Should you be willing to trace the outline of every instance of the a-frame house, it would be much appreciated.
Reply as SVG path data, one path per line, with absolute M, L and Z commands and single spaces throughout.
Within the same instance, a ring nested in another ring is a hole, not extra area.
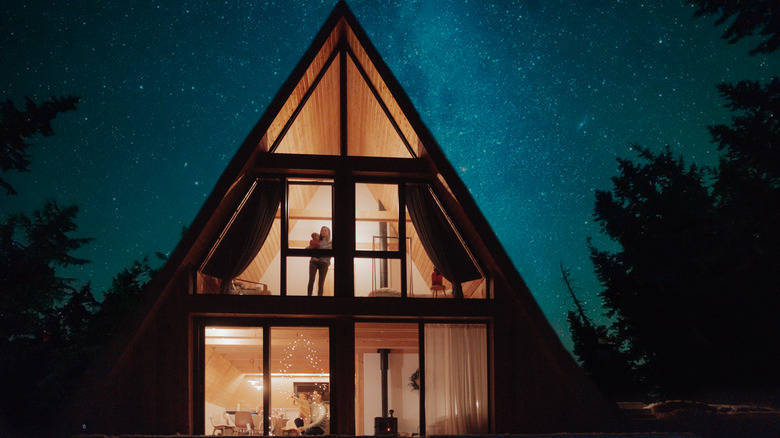
M 92 373 L 95 382 L 69 412 L 76 430 L 87 433 L 207 434 L 245 429 L 248 415 L 255 434 L 286 434 L 302 406 L 291 394 L 320 392 L 329 413 L 325 433 L 364 436 L 387 430 L 410 435 L 513 433 L 590 430 L 602 428 L 612 409 L 567 353 L 469 193 L 346 4 L 339 2 L 303 57 L 237 153 L 151 288 L 148 301 L 110 361 Z M 395 420 L 377 419 L 393 409 Z M 444 277 L 439 287 L 434 268 Z

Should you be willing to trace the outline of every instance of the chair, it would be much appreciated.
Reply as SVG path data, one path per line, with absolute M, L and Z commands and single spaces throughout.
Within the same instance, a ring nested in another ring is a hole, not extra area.
M 432 294 L 435 299 L 437 297 L 439 292 L 441 292 L 443 296 L 447 297 L 446 296 L 446 291 L 445 286 L 441 285 L 433 284 L 430 288 Z
M 250 435 L 254 435 L 255 430 L 253 421 L 251 413 L 248 411 L 237 411 L 235 414 L 235 423 L 237 430 L 240 434 Z
M 212 435 L 217 435 L 218 430 L 220 432 L 219 435 L 224 436 L 228 436 L 233 435 L 234 427 L 227 424 L 222 424 L 222 421 L 215 423 L 213 416 L 209 416 L 214 430 Z

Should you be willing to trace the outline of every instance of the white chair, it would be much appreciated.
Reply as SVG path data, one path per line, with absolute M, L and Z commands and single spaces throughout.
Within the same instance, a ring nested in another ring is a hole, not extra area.
M 219 416 L 216 422 L 214 416 L 210 416 L 211 423 L 214 429 L 212 435 L 218 435 L 217 432 L 222 436 L 229 436 L 233 435 L 234 427 L 229 425 L 229 423 L 224 416 Z
M 254 435 L 255 431 L 254 423 L 252 417 L 251 413 L 248 411 L 237 411 L 235 415 L 235 420 L 236 430 L 239 434 L 250 435 Z

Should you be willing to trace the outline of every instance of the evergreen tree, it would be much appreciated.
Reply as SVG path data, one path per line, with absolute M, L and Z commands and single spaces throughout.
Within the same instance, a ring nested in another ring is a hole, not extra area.
M 594 323 L 588 315 L 576 294 L 575 289 L 572 283 L 570 270 L 561 264 L 561 272 L 564 283 L 574 302 L 576 309 L 566 313 L 573 342 L 573 351 L 579 360 L 582 368 L 591 378 L 596 385 L 608 396 L 634 395 L 639 389 L 639 383 L 631 367 L 628 359 L 620 350 L 613 336 L 610 335 L 606 326 Z
M 144 299 L 147 287 L 159 271 L 159 267 L 153 268 L 146 257 L 142 259 L 134 261 L 130 267 L 122 270 L 113 278 L 111 287 L 103 295 L 103 300 L 99 310 L 93 319 L 91 332 L 99 336 L 96 343 L 104 343 L 106 339 L 116 334 L 135 309 L 138 303 Z M 158 253 L 157 258 L 164 259 L 162 255 Z
M 72 237 L 77 230 L 75 219 L 79 208 L 75 206 L 62 206 L 54 200 L 50 200 L 29 216 L 22 213 L 6 216 L 0 226 L 0 350 L 4 353 L 0 365 L 0 374 L 6 377 L 0 404 L 0 425 L 19 424 L 27 434 L 45 434 L 49 425 L 39 423 L 40 415 L 53 413 L 74 387 L 87 364 L 103 347 L 143 296 L 145 287 L 157 271 L 144 259 L 117 274 L 102 303 L 95 301 L 90 283 L 77 287 L 74 280 L 60 276 L 57 269 L 85 264 L 89 261 L 75 256 L 75 252 L 93 239 Z M 78 98 L 52 98 L 40 106 L 27 99 L 26 111 L 19 111 L 9 99 L 0 108 L 0 171 L 28 171 L 30 160 L 28 139 L 38 134 L 45 136 L 53 135 L 51 123 L 58 113 L 75 109 Z M 17 194 L 9 184 L 0 178 L 0 184 L 8 194 Z
M 24 172 L 28 171 L 31 163 L 30 156 L 26 149 L 32 145 L 26 140 L 38 134 L 45 136 L 53 135 L 51 123 L 58 113 L 77 109 L 76 105 L 80 99 L 76 97 L 53 97 L 39 106 L 27 97 L 26 100 L 26 111 L 20 111 L 10 99 L 0 105 L 0 172 L 4 173 L 10 170 Z M 12 195 L 17 193 L 9 183 L 0 176 L 0 187 L 5 188 L 7 195 Z
M 68 381 L 62 378 L 64 370 L 71 366 L 65 353 L 72 345 L 73 336 L 84 327 L 83 322 L 89 319 L 91 292 L 88 286 L 77 290 L 72 286 L 73 281 L 58 275 L 57 268 L 85 264 L 86 260 L 74 257 L 71 253 L 92 240 L 70 236 L 76 231 L 75 218 L 79 208 L 72 206 L 61 206 L 52 199 L 30 216 L 19 214 L 8 217 L 0 226 L 0 290 L 3 294 L 0 304 L 0 349 L 4 355 L 0 365 L 0 375 L 5 376 L 4 393 L 0 407 L 2 413 L 13 413 L 14 418 L 29 420 L 24 416 L 55 407 L 54 402 L 61 397 Z M 69 325 L 77 320 L 81 320 L 81 325 Z
M 749 52 L 750 54 L 769 53 L 777 50 L 780 45 L 780 4 L 775 0 L 688 0 L 693 4 L 698 6 L 695 16 L 714 15 L 720 15 L 716 22 L 716 26 L 731 21 L 731 23 L 724 33 L 723 38 L 728 40 L 732 44 L 756 33 L 766 39 Z
M 711 362 L 719 343 L 712 331 L 712 319 L 704 310 L 714 287 L 711 269 L 713 261 L 723 254 L 718 244 L 717 215 L 714 206 L 714 198 L 704 182 L 704 172 L 694 165 L 687 166 L 682 158 L 675 159 L 669 149 L 657 154 L 637 144 L 640 163 L 619 159 L 619 175 L 612 178 L 613 191 L 597 191 L 595 217 L 603 232 L 621 245 L 621 250 L 614 253 L 599 250 L 591 245 L 591 256 L 598 277 L 604 288 L 600 294 L 619 345 L 625 345 L 625 352 L 648 384 L 661 388 L 682 388 L 697 387 L 710 380 Z
M 79 208 L 75 206 L 60 206 L 55 200 L 48 200 L 42 209 L 35 211 L 30 218 L 24 214 L 13 215 L 0 225 L 0 288 L 3 292 L 3 298 L 0 302 L 0 343 L 43 340 L 47 320 L 55 315 L 60 304 L 69 298 L 74 291 L 71 280 L 57 275 L 56 268 L 87 264 L 87 260 L 74 257 L 72 253 L 93 239 L 70 237 L 77 229 L 74 220 Z
M 780 285 L 775 278 L 780 270 L 780 142 L 780 125 L 774 116 L 780 109 L 780 83 L 776 78 L 766 85 L 750 82 L 719 86 L 729 108 L 736 113 L 731 124 L 709 128 L 723 155 L 718 166 L 711 174 L 673 158 L 669 149 L 659 155 L 639 146 L 640 163 L 619 159 L 619 175 L 613 178 L 613 190 L 597 192 L 595 215 L 604 232 L 622 246 L 615 254 L 590 247 L 596 272 L 604 288 L 601 296 L 608 316 L 615 318 L 611 327 L 645 380 L 663 391 L 676 392 L 719 386 L 780 384 L 776 371 L 780 364 L 780 348 L 776 338 L 780 330 Z
M 780 270 L 780 162 L 780 121 L 777 116 L 780 112 L 780 79 L 776 78 L 764 85 L 748 80 L 735 85 L 725 84 L 719 87 L 721 94 L 727 101 L 727 107 L 736 113 L 730 126 L 722 125 L 710 127 L 714 142 L 723 153 L 714 184 L 714 190 L 722 216 L 724 243 L 731 256 L 727 265 L 720 270 L 719 281 L 724 288 L 725 304 L 739 310 L 732 322 L 731 337 L 739 332 L 737 354 L 756 359 L 741 372 L 757 377 L 755 383 L 764 383 L 767 379 L 780 384 L 776 371 L 780 365 L 780 347 L 776 337 L 780 330 L 780 285 L 776 279 Z
M 610 328 L 646 381 L 662 391 L 677 392 L 718 386 L 779 384 L 780 348 L 776 338 L 780 330 L 780 285 L 775 278 L 780 270 L 780 162 L 780 81 L 776 78 L 763 85 L 752 80 L 718 86 L 729 107 L 735 114 L 731 124 L 709 127 L 714 141 L 723 155 L 717 168 L 710 172 L 674 159 L 669 149 L 659 155 L 638 147 L 640 164 L 619 159 L 619 175 L 613 178 L 613 190 L 597 192 L 595 215 L 604 233 L 620 244 L 622 249 L 613 253 L 590 246 L 596 273 L 604 288 L 601 294 L 608 315 L 614 319 Z M 776 1 L 691 0 L 699 7 L 696 16 L 720 14 L 717 25 L 731 21 L 723 36 L 732 44 L 757 32 L 767 38 L 749 53 L 772 53 L 780 47 L 780 9 Z

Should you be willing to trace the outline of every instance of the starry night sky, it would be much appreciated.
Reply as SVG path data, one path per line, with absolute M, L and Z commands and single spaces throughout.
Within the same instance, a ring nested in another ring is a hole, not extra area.
M 592 217 L 595 190 L 608 189 L 617 169 L 616 157 L 634 158 L 631 141 L 656 149 L 669 145 L 687 160 L 705 165 L 718 159 L 705 126 L 730 120 L 714 86 L 745 79 L 763 80 L 780 75 L 780 55 L 749 57 L 756 39 L 729 46 L 720 36 L 724 28 L 714 28 L 714 17 L 696 18 L 684 0 L 622 1 L 527 0 L 523 1 L 422 1 L 351 0 L 348 4 L 472 193 L 556 331 L 569 346 L 565 312 L 574 306 L 561 280 L 559 262 L 568 267 L 591 316 L 599 317 L 598 285 L 588 255 L 585 238 L 592 236 L 598 247 L 607 245 Z M 117 1 L 13 0 L 0 5 L 0 100 L 12 99 L 21 107 L 25 95 L 40 103 L 52 96 L 75 95 L 82 98 L 78 111 L 60 114 L 54 122 L 55 137 L 35 139 L 31 173 L 3 175 L 20 193 L 15 197 L 2 196 L 0 215 L 39 208 L 48 197 L 80 207 L 78 236 L 97 239 L 78 253 L 93 263 L 65 273 L 91 283 L 97 295 L 108 287 L 113 276 L 144 255 L 171 252 L 240 145 L 304 53 L 337 1 Z

